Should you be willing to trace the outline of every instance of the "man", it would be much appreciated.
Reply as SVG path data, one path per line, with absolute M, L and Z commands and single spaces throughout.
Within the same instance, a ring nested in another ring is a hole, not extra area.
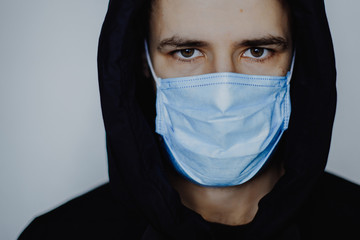
M 243 175 L 247 180 L 254 176 L 271 154 L 258 157 L 262 153 L 255 144 L 265 145 L 266 139 L 262 139 L 260 135 L 272 135 L 272 129 L 268 129 L 267 124 L 279 131 L 275 123 L 266 121 L 272 116 L 276 119 L 276 104 L 265 99 L 274 97 L 274 93 L 281 95 L 281 99 L 286 101 L 286 87 L 283 93 L 275 91 L 268 85 L 253 89 L 248 86 L 244 89 L 237 86 L 243 76 L 237 75 L 235 80 L 220 78 L 214 82 L 214 75 L 210 75 L 213 86 L 196 86 L 206 84 L 204 74 L 211 73 L 231 72 L 251 75 L 250 84 L 255 84 L 254 74 L 264 78 L 268 75 L 275 76 L 285 76 L 289 70 L 293 52 L 290 25 L 290 17 L 286 4 L 276 0 L 268 1 L 200 1 L 155 1 L 150 20 L 150 34 L 149 39 L 151 55 L 154 65 L 154 74 L 161 78 L 175 78 L 202 75 L 201 80 L 194 84 L 195 79 L 189 79 L 192 89 L 198 88 L 197 93 L 170 91 L 166 85 L 163 95 L 159 93 L 157 98 L 166 98 L 164 105 L 169 105 L 170 110 L 158 106 L 157 133 L 164 135 L 167 130 L 161 130 L 161 121 L 167 121 L 161 118 L 160 111 L 164 111 L 164 115 L 170 115 L 174 131 L 169 130 L 168 136 L 163 136 L 168 139 L 167 145 L 177 140 L 182 148 L 174 151 L 179 156 L 174 161 L 179 163 L 180 172 L 191 170 L 188 180 L 194 180 L 195 184 L 179 176 L 173 183 L 182 198 L 183 203 L 203 216 L 206 220 L 231 225 L 239 225 L 249 223 L 256 214 L 259 200 L 270 191 L 283 173 L 281 165 L 273 165 L 260 175 L 249 181 L 233 181 Z M 188 161 L 192 164 L 197 161 L 200 166 L 185 166 L 184 156 L 179 154 L 187 150 L 192 156 Z M 188 121 L 197 126 L 191 126 L 195 133 L 183 126 L 178 126 Z M 227 176 L 231 179 L 227 181 L 214 182 L 214 178 Z M 203 96 L 212 91 L 210 98 L 216 98 L 216 102 L 212 103 Z M 228 168 L 237 169 L 246 161 L 250 162 L 232 174 Z M 210 128 L 203 126 L 202 122 L 209 126 L 213 118 L 217 118 L 218 124 L 212 124 Z M 243 99 L 231 100 L 231 95 L 243 95 Z M 216 108 L 209 109 L 204 105 L 217 104 L 219 113 Z M 238 156 L 251 154 L 257 157 L 245 159 Z M 253 91 L 258 95 L 254 98 L 244 93 Z M 206 111 L 214 111 L 215 117 L 206 115 Z M 263 89 L 270 90 L 270 95 L 262 94 Z M 246 122 L 238 118 L 231 119 L 234 115 L 241 116 Z M 182 133 L 178 140 L 171 136 Z M 228 159 L 232 148 L 235 156 Z M 256 154 L 253 149 L 249 153 L 246 148 L 256 148 Z M 238 107 L 238 111 L 232 111 L 230 107 Z M 159 80 L 158 89 L 165 81 Z M 197 143 L 193 138 L 199 138 L 202 143 Z M 170 103 L 169 96 L 177 99 Z M 244 103 L 250 98 L 249 107 Z M 210 171 L 216 167 L 212 177 Z M 170 83 L 174 84 L 175 80 L 169 79 Z M 278 99 L 278 103 L 287 104 Z M 234 101 L 233 106 L 227 102 Z M 205 145 L 211 143 L 210 149 Z M 209 158 L 201 160 L 204 155 Z M 237 134 L 232 138 L 229 134 Z M 226 145 L 225 141 L 233 141 Z M 205 149 L 199 153 L 199 148 Z M 254 162 L 260 162 L 258 167 Z M 202 179 L 204 174 L 208 179 Z M 176 112 L 171 115 L 168 111 Z M 264 122 L 262 115 L 266 115 Z M 269 145 L 276 145 L 275 141 Z M 209 165 L 205 172 L 200 171 L 205 169 Z M 174 110 L 178 106 L 180 110 Z M 176 121 L 182 121 L 177 125 Z M 261 151 L 267 151 L 266 147 Z M 247 137 L 243 136 L 246 131 Z M 216 148 L 219 153 L 214 152 Z
M 330 141 L 336 101 L 335 82 L 335 68 L 332 44 L 322 0 L 281 0 L 186 0 L 114 1 L 110 3 L 101 35 L 99 47 L 99 75 L 102 106 L 107 137 L 110 183 L 84 195 L 37 219 L 25 230 L 19 239 L 122 239 L 324 239 L 334 236 L 343 239 L 352 237 L 359 225 L 359 187 L 324 172 Z

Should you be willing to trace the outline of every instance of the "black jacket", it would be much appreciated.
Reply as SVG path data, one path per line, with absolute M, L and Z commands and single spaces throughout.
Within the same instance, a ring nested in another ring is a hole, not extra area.
M 165 175 L 166 156 L 162 153 L 157 135 L 154 130 L 155 108 L 155 98 L 151 79 L 144 72 L 144 52 L 143 41 L 146 36 L 149 7 L 149 0 L 110 0 L 109 7 L 99 40 L 98 64 L 100 93 L 106 133 L 110 183 L 100 187 L 34 220 L 22 234 L 19 239 L 202 239 L 324 239 L 336 237 L 343 239 L 352 239 L 360 225 L 360 188 L 356 185 L 324 172 L 330 144 L 332 128 L 336 105 L 336 74 L 333 47 L 324 7 L 323 0 L 288 0 L 292 13 L 296 56 L 291 88 L 292 113 L 289 126 L 280 143 L 275 156 L 283 160 L 286 173 L 278 182 L 272 191 L 260 201 L 258 211 L 253 221 L 246 226 L 232 227 L 208 223 L 201 216 L 182 205 L 177 193 L 171 186 Z

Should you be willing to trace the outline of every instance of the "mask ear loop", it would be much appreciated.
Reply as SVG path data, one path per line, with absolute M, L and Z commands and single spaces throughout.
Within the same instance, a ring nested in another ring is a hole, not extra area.
M 292 60 L 292 61 L 290 69 L 288 76 L 287 82 L 287 86 L 289 84 L 293 74 L 293 72 L 295 61 L 296 51 L 295 48 L 293 53 Z
M 148 45 L 146 39 L 144 41 L 145 48 L 145 52 L 148 65 L 150 69 L 152 75 L 155 81 L 157 86 L 160 86 L 160 78 L 157 77 L 153 67 L 150 55 L 148 49 Z

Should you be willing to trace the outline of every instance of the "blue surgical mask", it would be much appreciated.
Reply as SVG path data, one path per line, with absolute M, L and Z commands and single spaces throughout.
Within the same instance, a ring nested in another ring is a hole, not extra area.
M 156 107 L 156 132 L 162 136 L 171 161 L 176 170 L 189 180 L 203 186 L 232 186 L 244 183 L 254 177 L 270 157 L 284 132 L 288 126 L 291 109 L 289 87 L 292 69 L 286 76 L 263 76 L 224 72 L 184 77 L 162 79 L 157 77 L 153 68 L 146 44 L 145 44 L 148 63 L 156 83 L 157 90 Z

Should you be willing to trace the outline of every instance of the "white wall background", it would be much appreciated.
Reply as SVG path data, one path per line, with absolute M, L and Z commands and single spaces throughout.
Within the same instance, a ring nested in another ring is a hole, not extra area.
M 329 171 L 360 184 L 360 84 L 360 48 L 358 44 L 360 43 L 360 13 L 359 15 L 360 3 L 358 0 L 349 0 L 345 1 L 333 0 L 325 0 L 326 4 L 329 23 L 332 33 L 337 63 L 338 81 L 337 80 L 338 98 L 337 111 L 336 115 L 331 147 L 327 169 Z
M 1 240 L 15 239 L 22 230 L 34 216 L 49 210 L 69 199 L 107 181 L 107 167 L 105 147 L 105 138 L 99 100 L 96 63 L 98 35 L 106 12 L 108 0 L 0 0 L 0 236 Z
M 98 92 L 96 61 L 97 43 L 100 29 L 107 7 L 108 0 L 0 0 L 0 239 L 16 239 L 18 235 L 34 216 L 41 214 L 80 194 L 85 192 L 108 180 L 104 135 Z M 360 184 L 360 144 L 359 140 L 360 132 L 360 83 L 358 79 L 360 48 L 356 45 L 360 42 L 359 15 L 360 2 L 356 0 L 341 1 L 335 0 L 327 0 L 326 4 L 336 51 L 338 74 L 338 107 L 328 168 L 331 171 Z

